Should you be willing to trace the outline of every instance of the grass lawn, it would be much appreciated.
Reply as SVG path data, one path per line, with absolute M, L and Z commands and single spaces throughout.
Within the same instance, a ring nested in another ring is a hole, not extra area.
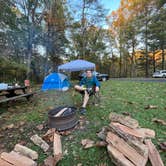
M 119 81 L 108 81 L 102 83 L 101 94 L 101 102 L 100 106 L 89 105 L 87 109 L 87 113 L 84 119 L 84 125 L 83 127 L 72 131 L 70 135 L 62 137 L 63 150 L 64 154 L 63 159 L 59 162 L 58 166 L 74 166 L 81 162 L 83 166 L 98 166 L 103 164 L 108 165 L 113 165 L 107 154 L 106 148 L 97 147 L 88 149 L 87 150 L 83 149 L 80 143 L 82 139 L 88 138 L 94 140 L 98 140 L 96 134 L 104 125 L 108 125 L 109 121 L 108 117 L 110 112 L 114 112 L 118 113 L 129 112 L 133 118 L 137 119 L 141 127 L 146 127 L 155 130 L 156 134 L 156 138 L 152 142 L 159 148 L 158 144 L 161 142 L 166 141 L 166 126 L 154 123 L 151 119 L 156 118 L 166 120 L 166 84 L 164 83 L 137 82 Z M 79 93 L 74 98 L 71 91 L 62 93 L 56 92 L 45 93 L 35 96 L 32 103 L 28 103 L 25 101 L 18 101 L 7 108 L 4 106 L 0 108 L 0 123 L 1 127 L 0 132 L 0 151 L 11 151 L 16 143 L 22 143 L 31 148 L 37 150 L 40 156 L 38 162 L 41 163 L 47 155 L 52 154 L 51 150 L 46 154 L 43 153 L 41 149 L 36 146 L 30 141 L 30 137 L 37 132 L 41 137 L 47 130 L 47 111 L 53 107 L 65 104 L 79 106 L 81 103 Z M 14 128 L 3 130 L 3 126 L 4 126 L 14 123 Z M 160 152 L 162 159 L 166 165 L 166 153 Z M 40 131 L 35 127 L 39 124 L 44 124 L 44 129 Z M 157 106 L 157 109 L 144 109 L 148 105 L 153 105 Z

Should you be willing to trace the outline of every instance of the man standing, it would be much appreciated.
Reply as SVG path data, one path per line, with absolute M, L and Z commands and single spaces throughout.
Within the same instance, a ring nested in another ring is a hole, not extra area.
M 82 94 L 84 94 L 83 104 L 80 110 L 81 114 L 85 114 L 86 112 L 86 106 L 88 102 L 89 98 L 90 95 L 94 92 L 99 92 L 100 83 L 99 82 L 96 77 L 95 75 L 94 77 L 91 70 L 87 70 L 86 72 L 86 76 L 80 81 L 80 85 L 75 85 L 75 89 L 81 93 Z

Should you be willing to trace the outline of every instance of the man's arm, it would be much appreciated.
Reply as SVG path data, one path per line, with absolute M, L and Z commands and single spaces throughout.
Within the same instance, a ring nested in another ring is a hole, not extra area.
M 98 77 L 94 76 L 94 81 L 96 85 L 95 91 L 98 92 L 99 91 L 100 83 L 97 78 Z
M 100 87 L 100 83 L 97 78 L 98 77 L 94 76 L 94 80 L 96 87 Z

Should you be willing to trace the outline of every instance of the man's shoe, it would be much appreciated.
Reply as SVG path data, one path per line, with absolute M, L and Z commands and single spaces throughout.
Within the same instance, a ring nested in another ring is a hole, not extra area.
M 86 108 L 82 107 L 80 109 L 80 113 L 83 115 L 87 114 L 86 113 Z

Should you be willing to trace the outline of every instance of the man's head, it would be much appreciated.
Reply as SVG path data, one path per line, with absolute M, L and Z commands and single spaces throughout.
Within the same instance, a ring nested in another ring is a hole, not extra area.
M 86 70 L 86 77 L 90 78 L 91 76 L 92 78 L 92 71 L 90 70 Z

